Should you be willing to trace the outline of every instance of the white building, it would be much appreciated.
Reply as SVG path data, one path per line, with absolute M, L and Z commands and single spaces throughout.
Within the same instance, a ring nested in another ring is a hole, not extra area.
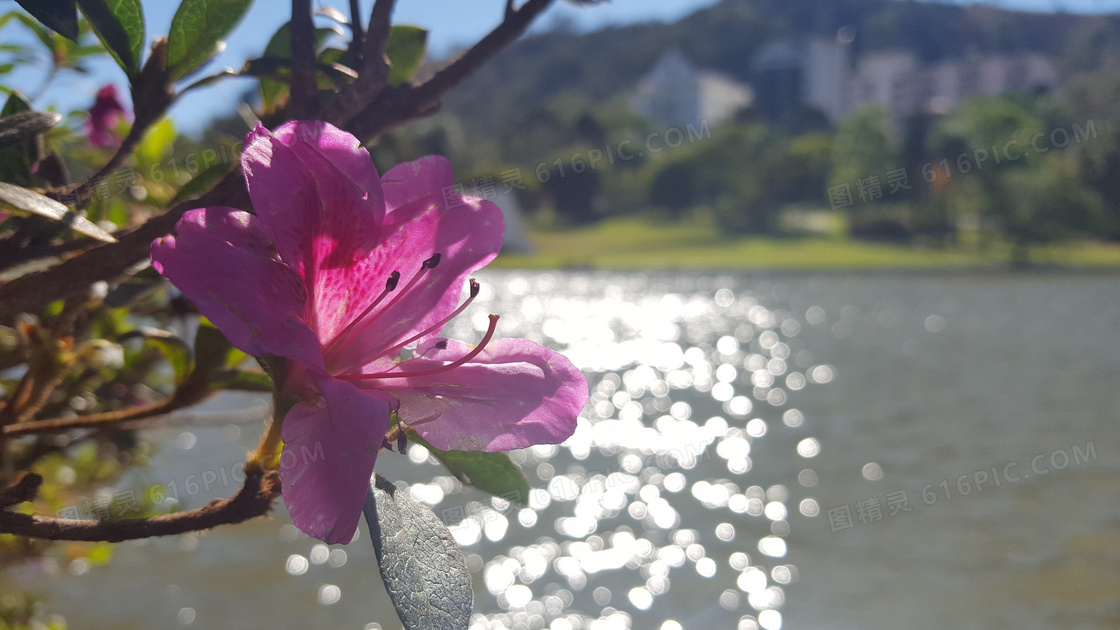
M 908 50 L 885 50 L 866 53 L 853 62 L 849 45 L 836 39 L 815 38 L 799 44 L 789 40 L 776 40 L 763 46 L 752 63 L 756 101 L 763 113 L 772 118 L 779 119 L 803 107 L 814 107 L 835 123 L 853 110 L 868 105 L 881 105 L 890 111 L 897 125 L 919 112 L 946 113 L 971 96 L 997 96 L 1001 94 L 1052 91 L 1059 86 L 1059 75 L 1053 63 L 1045 56 L 1033 53 L 995 56 L 971 55 L 958 59 L 930 64 L 922 63 Z
M 640 80 L 637 90 L 630 98 L 631 109 L 638 114 L 661 123 L 678 125 L 707 123 L 712 127 L 732 117 L 738 110 L 751 104 L 753 97 L 750 88 L 716 72 L 698 69 L 682 54 L 675 50 L 669 50 L 661 56 L 647 75 Z

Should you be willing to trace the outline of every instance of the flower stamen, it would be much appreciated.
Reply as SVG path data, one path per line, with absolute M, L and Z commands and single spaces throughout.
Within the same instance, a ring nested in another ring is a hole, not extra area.
M 388 283 L 385 291 L 328 344 L 324 356 L 325 360 L 329 361 L 335 358 L 339 349 L 345 346 L 343 342 L 363 332 L 377 317 L 366 317 L 378 306 L 388 293 L 396 289 L 400 276 L 399 271 L 394 271 Z M 393 306 L 430 270 L 435 268 L 441 260 L 441 254 L 436 252 L 433 256 L 423 262 L 420 269 L 409 282 L 383 310 L 387 310 Z
M 390 293 L 395 290 L 399 282 L 401 275 L 399 271 L 393 271 L 386 283 L 386 287 L 380 295 L 357 317 L 352 321 L 328 343 L 326 353 L 329 354 L 352 330 L 365 317 Z
M 470 286 L 470 290 L 469 297 L 454 311 L 446 317 L 423 331 L 399 343 L 382 353 L 381 356 L 389 356 L 394 355 L 408 345 L 440 329 L 464 311 L 474 300 L 478 295 L 480 291 L 480 284 L 473 278 L 469 280 Z
M 407 378 L 434 375 L 454 369 L 468 362 L 480 353 L 492 338 L 495 332 L 499 315 L 492 313 L 489 317 L 489 324 L 488 329 L 482 340 L 467 354 L 455 361 L 443 366 L 421 370 L 409 371 L 384 372 L 369 374 L 350 374 L 337 376 L 336 378 L 349 381 L 395 378 Z

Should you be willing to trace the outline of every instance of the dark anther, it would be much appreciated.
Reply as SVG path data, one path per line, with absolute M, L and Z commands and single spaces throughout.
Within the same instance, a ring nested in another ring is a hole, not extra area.
M 424 261 L 423 267 L 429 269 L 433 269 L 439 264 L 441 257 L 441 253 L 435 253 L 432 257 Z
M 476 297 L 479 293 L 480 289 L 480 284 L 473 278 L 469 280 L 470 286 L 470 297 L 472 298 Z
M 399 271 L 393 271 L 386 283 L 386 290 L 391 291 L 395 290 L 400 279 L 401 275 Z
M 392 451 L 393 447 L 392 443 L 387 436 L 383 436 L 382 441 L 382 448 Z
M 408 444 L 407 437 L 407 431 L 403 429 L 398 432 L 397 438 L 397 448 L 399 453 L 404 453 L 406 448 Z
M 448 344 L 447 340 L 443 340 L 436 342 L 435 347 L 440 350 L 444 350 L 446 349 Z

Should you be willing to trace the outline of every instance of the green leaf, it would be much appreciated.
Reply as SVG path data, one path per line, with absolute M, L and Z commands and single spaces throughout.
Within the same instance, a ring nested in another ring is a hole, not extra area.
M 76 0 L 16 0 L 18 4 L 45 26 L 73 41 L 77 41 L 79 34 L 76 5 Z
M 173 120 L 165 117 L 161 122 L 148 129 L 137 149 L 137 156 L 145 163 L 156 163 L 170 153 L 177 134 Z
M 223 47 L 222 40 L 230 32 L 252 4 L 252 0 L 182 0 L 173 18 L 168 37 L 168 68 L 172 80 L 177 80 L 199 67 Z
M 145 37 L 144 19 L 140 0 L 77 0 L 78 4 L 100 40 L 130 78 L 139 73 Z
M 215 164 L 202 171 L 181 187 L 169 203 L 169 207 L 187 199 L 199 196 L 211 189 L 214 185 L 228 174 L 236 164 L 232 162 Z
M 393 86 L 405 83 L 412 77 L 422 64 L 426 53 L 427 31 L 419 27 L 404 25 L 396 25 L 391 28 L 390 35 L 386 43 L 386 53 L 391 65 L 389 84 Z
M 462 481 L 469 483 L 480 490 L 499 497 L 522 507 L 528 503 L 529 485 L 523 473 L 510 459 L 507 453 L 501 452 L 461 451 L 442 451 L 432 446 L 421 438 L 415 431 L 410 430 L 407 435 L 410 440 L 423 446 L 453 474 Z
M 5 26 L 10 20 L 15 19 L 24 25 L 49 51 L 53 53 L 55 43 L 51 31 L 43 26 L 34 19 L 18 11 L 11 11 L 0 16 L 0 27 Z
M 207 320 L 201 319 L 196 335 L 194 352 L 197 367 L 195 371 L 195 375 L 202 375 L 206 378 L 217 370 L 229 365 L 231 355 L 235 350 L 219 329 Z
M 247 62 L 244 73 L 255 74 L 248 71 L 255 64 L 260 69 L 262 74 L 279 74 L 282 70 L 289 71 L 291 52 L 290 22 L 281 26 L 274 34 L 267 45 L 260 59 Z M 260 86 L 264 111 L 270 111 L 278 105 L 280 100 L 288 91 L 288 85 L 282 81 L 262 78 Z M 343 36 L 340 28 L 316 28 L 316 46 L 317 50 L 327 42 L 333 36 Z M 271 69 L 267 73 L 264 69 Z
M 383 581 L 405 630 L 466 630 L 469 626 L 473 598 L 468 570 L 462 553 L 446 526 L 430 509 L 416 502 L 381 475 L 375 475 L 368 494 L 363 512 L 369 528 Z
M 121 342 L 136 338 L 142 339 L 145 345 L 152 347 L 162 353 L 170 364 L 175 374 L 175 385 L 180 386 L 189 378 L 194 371 L 195 367 L 194 353 L 184 340 L 167 331 L 149 327 L 140 327 L 120 337 Z
M 39 148 L 36 142 L 23 142 L 12 146 L 0 147 L 0 180 L 26 186 L 31 186 L 32 167 L 39 157 Z M 30 111 L 30 104 L 19 92 L 12 92 L 0 112 L 0 119 L 4 120 Z
M 0 208 L 19 213 L 32 213 L 65 223 L 73 229 L 94 238 L 107 242 L 117 242 L 113 236 L 88 220 L 71 212 L 67 207 L 59 202 L 25 188 L 8 183 L 0 182 Z
M 0 111 L 0 118 L 7 117 L 22 112 L 31 111 L 30 102 L 19 93 L 12 93 L 9 97 Z

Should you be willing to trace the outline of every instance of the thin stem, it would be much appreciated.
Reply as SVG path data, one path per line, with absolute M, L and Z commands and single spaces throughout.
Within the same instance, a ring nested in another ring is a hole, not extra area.
M 281 428 L 283 415 L 274 412 L 274 417 L 257 447 L 247 460 L 246 465 L 246 470 L 262 471 L 278 469 L 280 459 L 279 455 L 282 445 L 282 435 Z

